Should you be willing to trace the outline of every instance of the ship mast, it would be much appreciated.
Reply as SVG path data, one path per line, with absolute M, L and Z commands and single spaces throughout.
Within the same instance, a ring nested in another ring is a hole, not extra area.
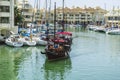
M 55 40 L 55 36 L 56 28 L 56 1 L 54 4 L 54 38 Z

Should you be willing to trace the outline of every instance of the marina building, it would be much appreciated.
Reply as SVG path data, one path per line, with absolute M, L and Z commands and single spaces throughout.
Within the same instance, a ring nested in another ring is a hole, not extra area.
M 105 13 L 105 18 L 106 24 L 110 25 L 117 26 L 119 25 L 120 27 L 120 9 L 115 9 L 117 10 L 113 10 L 109 11 L 106 15 Z
M 7 35 L 8 34 L 8 30 L 10 30 L 14 28 L 15 28 L 14 23 L 14 0 L 0 0 L 0 35 Z
M 98 23 L 102 23 L 102 22 L 104 19 L 104 14 L 108 13 L 107 12 L 107 11 L 99 7 L 94 8 L 88 7 L 89 8 L 83 7 L 85 8 L 75 7 L 71 8 L 65 7 L 64 10 L 64 23 L 69 24 L 87 24 Z M 56 15 L 57 21 L 58 23 L 62 23 L 63 19 L 63 9 L 60 7 L 59 6 L 56 10 L 57 14 Z M 51 10 L 50 14 L 49 11 L 46 16 L 47 16 L 51 23 L 52 21 L 53 23 L 54 17 L 54 10 Z M 43 9 L 42 9 L 39 14 L 40 14 L 38 18 L 37 16 L 37 21 L 38 19 L 41 23 L 44 18 L 43 17 L 45 16 L 45 12 L 44 14 L 45 10 Z M 42 19 L 39 19 L 40 18 Z
M 66 7 L 64 10 L 64 14 L 65 22 L 71 24 L 88 24 L 96 22 L 98 23 L 99 21 L 101 23 L 104 17 L 104 14 L 107 12 L 105 10 L 99 7 L 94 8 L 88 7 L 89 8 L 83 7 L 85 8 L 76 7 L 70 8 Z M 62 21 L 63 17 L 61 16 L 63 16 L 62 11 L 61 7 L 60 9 L 59 7 L 57 10 L 57 18 L 59 22 Z

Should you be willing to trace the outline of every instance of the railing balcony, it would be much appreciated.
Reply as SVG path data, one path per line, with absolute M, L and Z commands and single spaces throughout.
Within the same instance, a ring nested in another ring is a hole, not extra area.
M 0 4 L 2 5 L 6 5 L 6 6 L 10 5 L 10 1 L 5 0 L 7 1 L 2 1 L 0 0 Z
M 0 17 L 10 17 L 10 13 L 8 12 L 0 12 Z

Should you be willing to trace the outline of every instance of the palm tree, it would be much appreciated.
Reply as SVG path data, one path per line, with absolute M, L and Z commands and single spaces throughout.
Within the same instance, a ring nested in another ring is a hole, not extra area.
M 14 24 L 17 25 L 18 25 L 23 22 L 24 18 L 22 15 L 21 10 L 17 8 L 19 7 L 15 6 L 14 9 Z

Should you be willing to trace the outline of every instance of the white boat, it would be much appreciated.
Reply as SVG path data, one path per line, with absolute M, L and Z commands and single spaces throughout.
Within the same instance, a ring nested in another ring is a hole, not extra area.
M 38 37 L 33 37 L 32 40 L 37 42 L 35 43 L 38 45 L 45 45 L 43 46 L 47 45 L 47 41 L 43 40 Z
M 36 41 L 32 40 L 28 37 L 24 37 L 20 40 L 22 41 L 24 45 L 29 46 L 35 46 L 36 45 Z
M 4 42 L 5 40 L 5 38 L 4 37 L 0 35 L 0 42 Z
M 11 35 L 10 37 L 5 40 L 5 43 L 10 46 L 16 47 L 20 47 L 23 46 L 23 42 L 21 41 L 20 40 L 20 36 L 18 35 Z
M 110 29 L 112 30 L 107 30 L 106 32 L 107 34 L 120 35 L 120 29 Z
M 98 27 L 93 30 L 96 32 L 105 32 L 107 30 L 103 27 Z
M 94 25 L 90 25 L 86 27 L 89 29 L 87 30 L 90 30 L 95 31 L 97 27 L 98 28 L 99 27 Z

